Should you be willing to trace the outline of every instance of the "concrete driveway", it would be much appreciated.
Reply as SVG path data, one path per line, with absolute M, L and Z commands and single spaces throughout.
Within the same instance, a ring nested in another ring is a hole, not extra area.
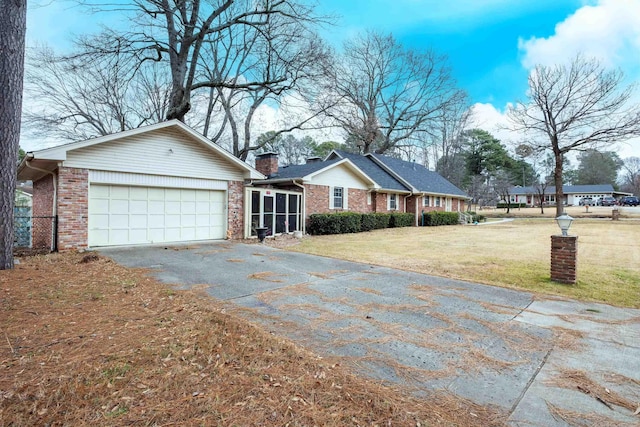
M 494 405 L 513 426 L 618 425 L 640 425 L 640 415 L 633 415 L 640 403 L 640 310 L 615 308 L 607 305 L 536 297 L 529 293 L 435 277 L 392 269 L 284 251 L 259 244 L 244 244 L 224 241 L 185 245 L 102 249 L 102 253 L 124 266 L 149 268 L 159 280 L 180 288 L 198 285 L 213 297 L 233 303 L 248 319 L 317 353 L 340 357 L 362 374 L 409 388 L 422 395 L 438 390 L 445 390 L 483 405 Z

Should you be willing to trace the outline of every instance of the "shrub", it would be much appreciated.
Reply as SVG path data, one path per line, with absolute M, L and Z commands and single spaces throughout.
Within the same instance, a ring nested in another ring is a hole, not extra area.
M 498 203 L 497 202 L 496 208 L 501 209 L 506 209 L 507 207 L 507 205 L 510 209 L 517 208 L 521 208 L 526 207 L 526 203 L 509 203 L 509 204 L 502 202 Z
M 313 214 L 309 216 L 308 232 L 313 235 L 343 234 L 344 233 L 355 233 L 361 231 L 361 214 L 350 212 L 341 212 L 343 213 L 323 214 Z
M 410 213 L 392 213 L 390 216 L 389 227 L 394 228 L 402 227 L 406 227 L 414 225 L 415 216 Z
M 373 215 L 374 225 L 374 229 L 382 229 L 389 228 L 390 221 L 391 215 L 386 213 L 374 213 L 370 214 L 367 215 Z
M 351 212 L 342 212 L 340 213 L 318 214 L 310 214 L 307 228 L 308 234 L 317 235 L 321 235 L 351 233 L 394 227 L 401 227 L 412 226 L 414 223 L 414 215 L 409 213 L 368 213 L 362 214 Z
M 486 221 L 486 217 L 485 216 L 481 214 L 477 214 L 476 212 L 471 212 L 472 216 L 472 221 L 475 222 L 482 222 Z
M 456 225 L 459 221 L 459 216 L 457 212 L 447 212 L 434 211 L 430 212 L 423 212 L 423 216 L 422 225 L 427 226 Z

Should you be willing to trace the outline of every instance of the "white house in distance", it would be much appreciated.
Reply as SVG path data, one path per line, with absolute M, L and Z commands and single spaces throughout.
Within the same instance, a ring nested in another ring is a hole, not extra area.
M 568 206 L 579 205 L 582 198 L 592 198 L 595 202 L 598 198 L 609 197 L 619 197 L 631 194 L 615 191 L 612 185 L 608 184 L 601 185 L 569 185 L 563 186 L 563 193 L 565 197 L 564 204 Z M 511 203 L 524 203 L 527 207 L 539 206 L 539 190 L 535 187 L 528 187 L 516 186 L 511 189 L 510 195 Z M 545 190 L 544 204 L 549 205 L 556 205 L 555 194 L 555 186 L 548 186 Z

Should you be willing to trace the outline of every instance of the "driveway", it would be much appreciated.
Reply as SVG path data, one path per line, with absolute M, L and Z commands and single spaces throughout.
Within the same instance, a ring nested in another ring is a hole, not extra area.
M 640 415 L 633 415 L 640 403 L 640 310 L 616 308 L 607 305 L 533 296 L 529 293 L 286 251 L 259 244 L 225 242 L 169 246 L 110 248 L 100 252 L 125 266 L 149 268 L 160 281 L 185 289 L 197 285 L 213 297 L 234 304 L 248 319 L 317 353 L 339 357 L 361 374 L 410 388 L 423 396 L 435 391 L 445 390 L 483 405 L 493 405 L 514 426 L 617 425 L 639 425 Z

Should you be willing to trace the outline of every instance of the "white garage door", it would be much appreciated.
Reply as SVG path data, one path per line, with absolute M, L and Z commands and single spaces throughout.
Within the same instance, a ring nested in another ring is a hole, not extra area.
M 89 194 L 89 227 L 88 240 L 89 246 L 102 246 L 218 239 L 224 238 L 226 233 L 225 220 L 225 191 L 141 187 L 91 184 Z

